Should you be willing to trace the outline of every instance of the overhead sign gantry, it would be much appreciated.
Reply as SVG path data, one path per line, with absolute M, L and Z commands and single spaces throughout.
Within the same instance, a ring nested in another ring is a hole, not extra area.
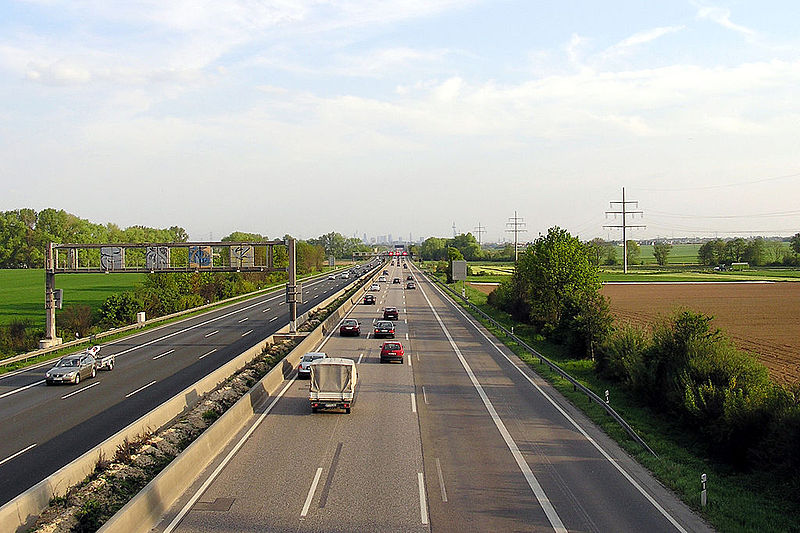
M 55 322 L 55 310 L 58 306 L 55 297 L 61 293 L 55 289 L 55 274 L 106 273 L 230 272 L 289 272 L 289 285 L 287 289 L 287 301 L 290 313 L 290 331 L 295 332 L 297 296 L 299 292 L 296 280 L 296 265 L 294 239 L 256 242 L 214 242 L 81 244 L 77 243 L 63 244 L 49 243 L 45 260 L 46 279 L 45 296 L 46 324 L 45 339 L 39 342 L 41 348 L 61 344 L 61 339 L 56 337 Z M 288 246 L 288 266 L 275 267 L 274 246 Z

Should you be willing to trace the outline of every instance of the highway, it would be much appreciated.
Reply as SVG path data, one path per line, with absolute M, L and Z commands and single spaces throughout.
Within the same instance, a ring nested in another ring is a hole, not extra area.
M 287 324 L 288 314 L 284 290 L 282 286 L 276 291 L 103 345 L 101 355 L 116 354 L 115 370 L 98 372 L 96 378 L 82 381 L 77 385 L 46 386 L 43 375 L 54 363 L 50 362 L 0 376 L 0 505 L 2 505 L 187 387 Z M 320 279 L 303 282 L 303 304 L 298 305 L 298 316 L 312 308 L 343 287 L 356 281 L 354 277 L 342 279 L 337 276 L 336 280 Z
M 154 530 L 159 532 L 262 531 L 710 531 L 703 522 L 547 384 L 516 359 L 499 341 L 469 318 L 416 271 L 417 290 L 405 290 L 406 268 L 390 267 L 389 279 L 401 277 L 403 284 L 382 284 L 377 306 L 357 304 L 348 315 L 362 322 L 362 337 L 340 337 L 335 332 L 317 348 L 331 356 L 348 357 L 358 362 L 359 386 L 351 415 L 337 412 L 311 413 L 306 380 L 290 379 L 275 397 L 267 399 L 252 422 L 230 441 L 227 449 L 189 487 Z M 403 364 L 379 364 L 380 341 L 366 334 L 385 305 L 401 309 L 395 330 L 407 353 Z

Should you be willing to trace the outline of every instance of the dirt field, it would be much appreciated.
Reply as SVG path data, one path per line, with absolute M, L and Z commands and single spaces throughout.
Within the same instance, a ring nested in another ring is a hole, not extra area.
M 771 374 L 776 380 L 784 382 L 800 382 L 800 283 L 781 282 L 757 284 L 723 283 L 679 284 L 605 284 L 601 291 L 609 299 L 613 313 L 619 318 L 640 325 L 648 325 L 660 315 L 668 316 L 677 308 L 682 306 L 714 316 L 713 325 L 723 330 L 741 348 L 757 355 L 768 368 Z

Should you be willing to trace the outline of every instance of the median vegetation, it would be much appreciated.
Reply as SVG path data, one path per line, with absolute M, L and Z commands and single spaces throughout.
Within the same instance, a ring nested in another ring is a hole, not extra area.
M 611 390 L 612 403 L 659 454 L 659 459 L 646 456 L 598 410 L 586 406 L 587 412 L 693 507 L 699 509 L 699 474 L 710 473 L 710 505 L 701 512 L 717 527 L 726 531 L 790 530 L 797 527 L 796 515 L 800 510 L 800 387 L 775 384 L 755 356 L 737 349 L 724 333 L 714 328 L 711 317 L 683 308 L 647 330 L 615 322 L 600 291 L 597 263 L 590 258 L 591 250 L 560 228 L 552 228 L 522 253 L 512 276 L 487 297 L 473 290 L 469 297 L 502 323 L 516 326 L 516 333 L 597 392 Z M 570 385 L 540 367 L 536 370 L 548 377 L 581 408 L 587 404 L 577 399 Z M 512 346 L 530 364 L 536 359 Z

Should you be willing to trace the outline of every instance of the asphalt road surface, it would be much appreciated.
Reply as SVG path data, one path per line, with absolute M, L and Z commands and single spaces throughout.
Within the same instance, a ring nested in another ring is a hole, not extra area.
M 356 360 L 360 382 L 352 412 L 310 412 L 307 381 L 292 379 L 259 410 L 269 414 L 253 418 L 254 429 L 248 426 L 187 490 L 154 530 L 159 532 L 254 531 L 708 531 L 707 526 L 536 375 L 415 271 L 417 290 L 405 290 L 405 278 L 411 270 L 394 266 L 378 294 L 378 305 L 356 305 L 348 316 L 362 321 L 361 337 L 339 337 L 336 332 L 317 349 L 334 356 Z M 381 342 L 366 334 L 387 304 L 401 309 L 395 332 L 407 351 L 403 364 L 379 364 Z M 402 284 L 391 284 L 393 277 L 401 277 Z
M 117 354 L 114 371 L 99 371 L 96 378 L 81 381 L 78 385 L 45 386 L 44 374 L 54 363 L 50 362 L 0 376 L 0 505 L 4 504 L 165 401 L 287 324 L 288 314 L 283 287 L 277 291 L 103 345 L 101 355 Z M 322 279 L 303 282 L 304 304 L 298 305 L 298 315 L 310 309 L 344 286 L 355 282 L 355 278 L 341 279 Z

